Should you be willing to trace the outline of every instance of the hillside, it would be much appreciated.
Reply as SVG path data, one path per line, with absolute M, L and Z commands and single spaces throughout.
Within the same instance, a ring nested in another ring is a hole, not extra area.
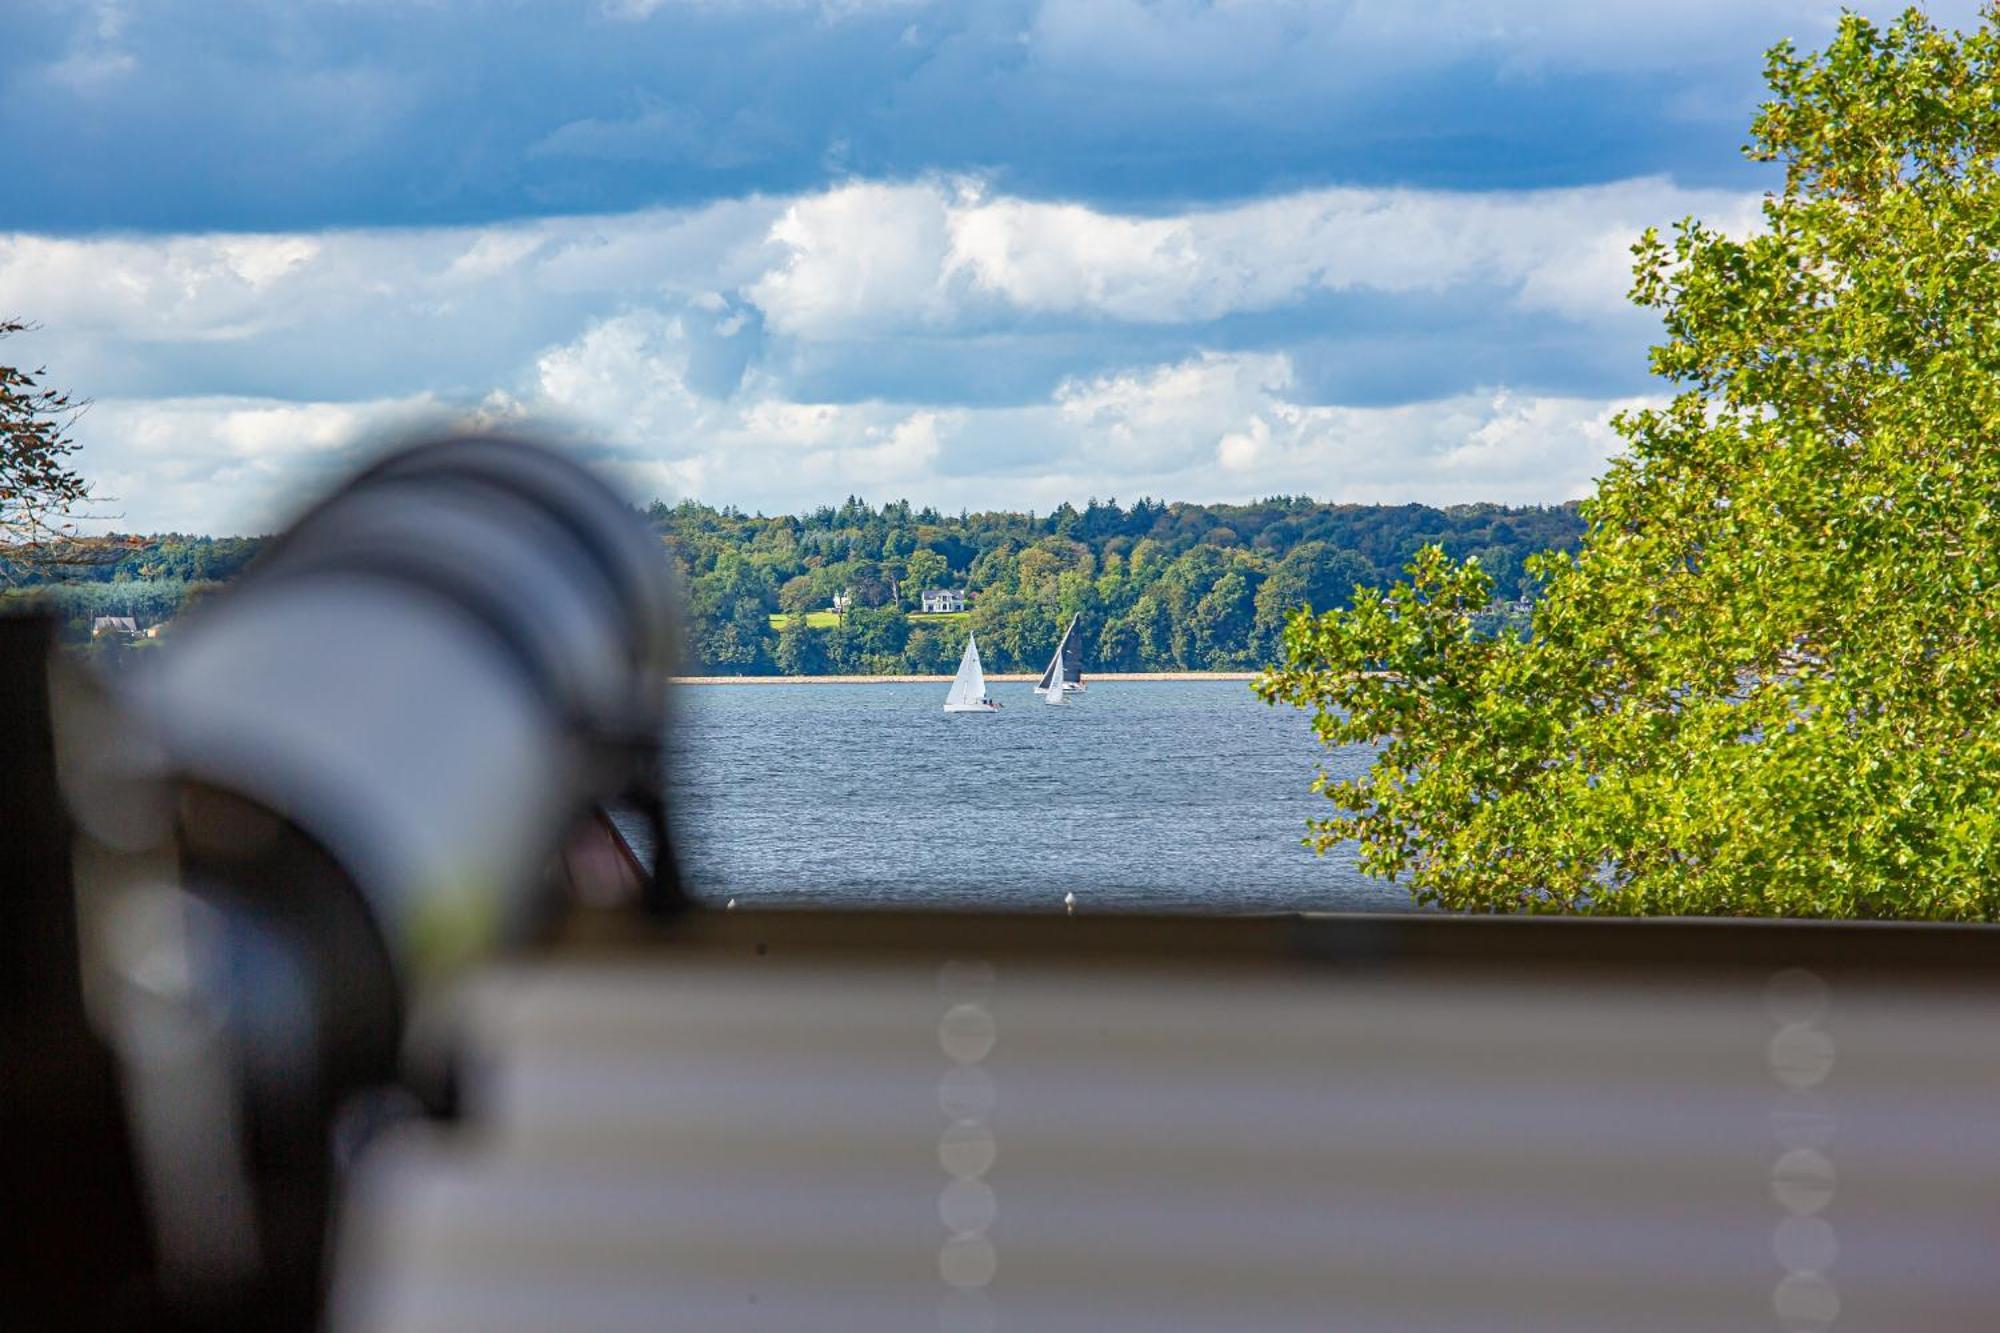
M 801 516 L 766 517 L 687 502 L 650 510 L 690 592 L 690 648 L 697 670 L 716 674 L 935 673 L 952 670 L 968 627 L 978 632 L 989 671 L 1039 670 L 1069 615 L 1081 614 L 1090 668 L 1103 671 L 1243 669 L 1276 659 L 1286 613 L 1299 604 L 1346 606 L 1354 586 L 1385 587 L 1420 546 L 1436 542 L 1457 557 L 1477 556 L 1494 577 L 1498 600 L 1523 597 L 1522 560 L 1538 550 L 1574 548 L 1583 526 L 1575 507 L 1325 505 L 1305 498 L 1281 497 L 1246 505 L 1093 502 L 1043 515 L 997 512 L 949 516 L 901 502 L 875 508 L 858 499 Z M 914 615 L 921 590 L 961 588 L 971 596 L 970 614 L 939 624 Z M 831 601 L 840 592 L 852 596 L 848 613 L 829 625 Z
M 1003 512 L 949 515 L 899 502 L 875 508 L 858 499 L 798 516 L 762 516 L 689 502 L 647 510 L 688 591 L 690 670 L 708 674 L 941 673 L 954 668 L 968 628 L 978 632 L 989 671 L 1040 670 L 1067 617 L 1080 613 L 1090 669 L 1101 671 L 1245 670 L 1276 659 L 1285 616 L 1294 605 L 1344 606 L 1354 586 L 1385 587 L 1420 546 L 1435 541 L 1456 557 L 1476 555 L 1495 578 L 1495 595 L 1503 604 L 1523 596 L 1522 559 L 1537 550 L 1573 548 L 1583 527 L 1574 507 L 1333 505 L 1282 497 L 1246 505 L 1092 503 L 1043 515 Z M 256 554 L 262 539 L 171 535 L 111 541 L 86 562 L 50 568 L 6 567 L 7 597 L 46 595 L 65 613 L 65 638 L 86 641 L 93 616 L 130 614 L 144 625 L 169 620 L 193 597 L 233 577 Z M 964 590 L 972 605 L 964 615 L 921 615 L 918 596 L 925 587 Z M 846 615 L 832 614 L 833 598 L 851 597 Z

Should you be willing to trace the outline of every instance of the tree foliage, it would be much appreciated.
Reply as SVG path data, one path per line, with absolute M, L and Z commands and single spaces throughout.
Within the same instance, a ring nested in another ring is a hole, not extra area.
M 649 514 L 687 590 L 687 641 L 693 670 L 714 674 L 947 673 L 956 667 L 967 627 L 977 629 L 990 670 L 1040 670 L 1067 618 L 1079 614 L 1092 670 L 1247 668 L 1272 659 L 1293 606 L 1344 604 L 1356 585 L 1382 586 L 1414 551 L 1433 542 L 1459 554 L 1505 549 L 1516 564 L 1533 550 L 1573 546 L 1583 527 L 1572 507 L 1327 505 L 1283 498 L 1236 506 L 1094 503 L 1044 516 L 1002 512 L 946 516 L 897 502 L 877 508 L 856 500 L 801 516 L 761 516 L 696 504 L 654 505 Z M 10 569 L 0 551 L 0 575 L 50 591 L 75 635 L 87 634 L 89 614 L 137 614 L 145 625 L 173 616 L 185 591 L 232 578 L 257 553 L 262 539 L 171 535 L 96 539 L 75 563 L 63 563 L 68 542 L 34 564 Z M 941 622 L 917 614 L 925 587 L 965 588 L 974 600 L 970 617 Z M 812 628 L 805 620 L 843 590 L 853 594 L 855 608 L 838 628 Z M 1225 550 L 1206 538 L 1225 521 L 1242 539 Z M 148 590 L 132 612 L 101 609 L 138 597 L 141 582 Z
M 66 432 L 79 406 L 68 395 L 44 384 L 44 369 L 24 370 L 0 363 L 0 541 L 10 544 L 39 543 L 72 535 L 67 518 L 89 495 L 88 483 L 67 464 L 77 448 Z M 0 341 L 26 331 L 28 326 L 17 320 L 0 319 Z
M 1078 616 L 1092 670 L 1241 669 L 1272 661 L 1294 606 L 1344 606 L 1356 586 L 1385 586 L 1415 551 L 1433 543 L 1458 555 L 1497 554 L 1510 573 L 1494 592 L 1509 599 L 1523 591 L 1521 561 L 1536 551 L 1572 548 L 1583 527 L 1573 507 L 1330 505 L 1294 496 L 1241 505 L 1091 502 L 1041 515 L 993 512 L 949 516 L 897 502 L 876 508 L 856 498 L 803 515 L 766 517 L 689 502 L 653 506 L 651 515 L 686 583 L 695 670 L 727 674 L 936 673 L 954 668 L 968 627 L 978 633 L 986 666 L 991 671 L 1040 670 L 1070 616 Z M 916 615 L 926 587 L 963 588 L 973 600 L 966 622 L 941 625 Z M 827 610 L 838 592 L 852 595 L 852 608 L 837 627 L 811 628 L 804 615 Z
M 1528 640 L 1473 632 L 1491 580 L 1484 562 L 1422 552 L 1405 583 L 1342 612 L 1294 618 L 1285 633 L 1289 660 L 1258 683 L 1264 697 L 1309 708 L 1324 742 L 1381 744 L 1374 767 L 1358 781 L 1319 784 L 1340 813 L 1315 825 L 1318 845 L 1357 838 L 1366 870 L 1402 879 L 1419 900 L 1461 909 L 1991 919 L 2000 913 L 2000 294 L 2000 11 L 1969 36 L 1940 31 L 1913 11 L 1885 29 L 1850 14 L 1824 52 L 1773 49 L 1749 155 L 1784 168 L 1756 234 L 1735 238 L 1691 220 L 1637 242 L 1633 298 L 1665 319 L 1651 366 L 1676 388 L 1670 404 L 1619 420 L 1626 447 L 1583 510 L 1589 527 L 1577 554 L 1529 562 L 1543 584 Z
M 91 620 L 100 615 L 133 616 L 144 627 L 171 620 L 192 600 L 237 575 L 260 548 L 261 539 L 194 537 L 172 534 L 148 538 L 120 535 L 76 541 L 41 542 L 25 560 L 18 550 L 0 553 L 0 582 L 13 585 L 0 599 L 51 607 L 62 620 L 62 636 L 73 643 L 88 640 Z

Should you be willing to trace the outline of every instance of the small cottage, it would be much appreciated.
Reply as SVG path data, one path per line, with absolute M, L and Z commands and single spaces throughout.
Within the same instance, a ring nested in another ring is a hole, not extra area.
M 93 639 L 106 636 L 137 637 L 142 633 L 133 616 L 98 616 L 93 619 L 91 634 Z

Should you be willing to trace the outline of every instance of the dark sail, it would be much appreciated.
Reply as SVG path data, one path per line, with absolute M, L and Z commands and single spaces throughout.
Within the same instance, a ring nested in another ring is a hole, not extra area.
M 1073 617 L 1060 646 L 1058 653 L 1064 684 L 1079 684 L 1082 678 L 1080 637 L 1077 632 L 1078 617 Z
M 1059 669 L 1062 684 L 1075 685 L 1081 683 L 1081 649 L 1077 628 L 1079 617 L 1074 615 L 1055 653 L 1036 687 L 1036 692 L 1046 693 L 1055 681 Z

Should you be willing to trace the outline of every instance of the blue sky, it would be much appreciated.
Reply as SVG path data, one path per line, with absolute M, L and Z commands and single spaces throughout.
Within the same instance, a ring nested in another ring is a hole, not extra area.
M 1634 2 L 996 0 L 975 5 L 872 0 L 299 0 L 16 0 L 0 55 L 0 134 L 35 166 L 0 195 L 0 311 L 40 322 L 33 339 L 5 349 L 97 401 L 77 433 L 121 528 L 263 529 L 355 449 L 420 422 L 522 420 L 588 444 L 638 493 L 785 510 L 861 494 L 943 505 L 1044 507 L 1092 496 L 1240 499 L 1283 490 L 1345 500 L 1560 500 L 1582 494 L 1616 445 L 1607 416 L 1658 391 L 1644 373 L 1649 321 L 1623 305 L 1625 248 L 1639 227 L 1691 213 L 1746 228 L 1770 176 L 1739 156 L 1771 41 L 1823 42 L 1838 9 L 1801 0 Z

